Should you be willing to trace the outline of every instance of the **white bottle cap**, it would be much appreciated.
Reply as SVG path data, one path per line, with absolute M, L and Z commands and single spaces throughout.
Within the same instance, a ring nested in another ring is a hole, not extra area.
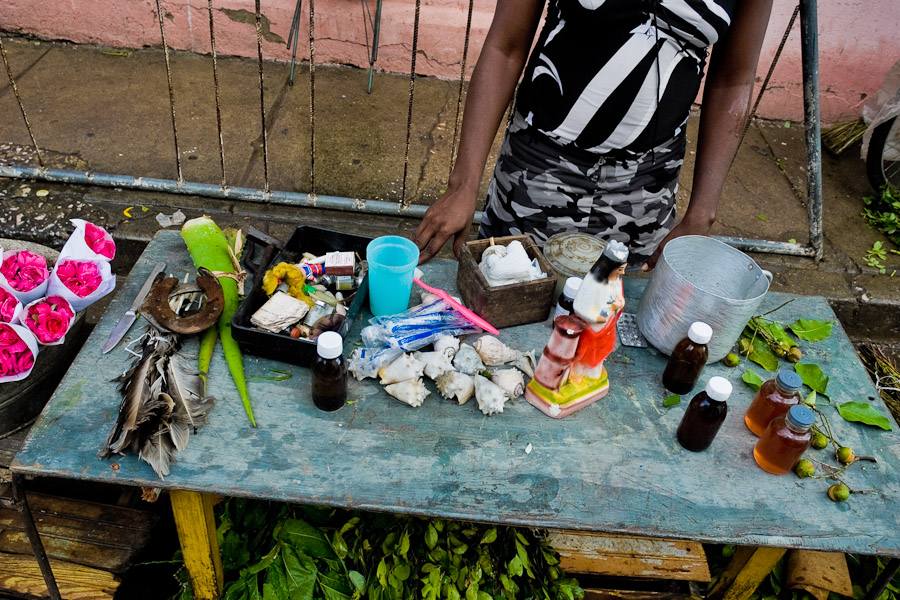
M 731 383 L 726 379 L 720 376 L 713 376 L 709 380 L 705 389 L 706 394 L 713 400 L 723 402 L 729 398 L 733 388 Z
M 343 343 L 342 336 L 336 332 L 329 331 L 321 334 L 317 339 L 317 351 L 319 356 L 325 359 L 332 359 L 341 355 L 343 350 Z
M 583 279 L 579 277 L 569 277 L 566 281 L 564 287 L 563 293 L 564 295 L 574 299 L 582 283 Z
M 712 329 L 708 324 L 698 321 L 691 324 L 688 333 L 689 339 L 695 343 L 700 344 L 707 344 L 710 340 L 712 336 Z

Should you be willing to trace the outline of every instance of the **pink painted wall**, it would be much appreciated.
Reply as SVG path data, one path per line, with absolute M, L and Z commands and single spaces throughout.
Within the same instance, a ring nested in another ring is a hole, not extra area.
M 865 97 L 877 91 L 884 73 L 900 56 L 900 3 L 896 0 L 834 0 L 819 3 L 820 78 L 823 122 L 829 123 L 859 116 Z M 92 0 L 2 0 L 0 30 L 34 35 L 44 38 L 122 47 L 160 46 L 160 37 L 155 0 L 104 1 Z M 459 77 L 468 0 L 421 0 L 418 73 L 446 78 Z M 318 0 L 315 7 L 316 63 L 335 63 L 367 66 L 367 60 L 362 3 L 355 0 Z M 758 113 L 764 117 L 798 121 L 803 119 L 799 22 L 794 27 Z M 377 68 L 392 72 L 409 72 L 415 4 L 413 0 L 384 0 L 381 36 Z M 170 47 L 208 54 L 210 48 L 207 3 L 203 0 L 161 0 Z M 244 0 L 215 0 L 214 5 L 217 49 L 220 54 L 256 57 L 256 39 L 253 15 L 254 3 Z M 263 0 L 264 31 L 263 52 L 266 59 L 285 61 L 291 59 L 286 44 L 294 8 L 294 0 Z M 765 75 L 796 2 L 792 0 L 776 0 L 759 70 L 761 80 Z M 470 75 L 491 19 L 495 0 L 479 0 L 475 5 L 467 70 Z M 308 57 L 309 0 L 303 0 L 299 56 Z M 368 0 L 373 16 L 376 0 Z

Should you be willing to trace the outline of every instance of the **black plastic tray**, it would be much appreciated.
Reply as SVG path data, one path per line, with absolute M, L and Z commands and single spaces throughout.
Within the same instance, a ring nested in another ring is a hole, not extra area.
M 250 321 L 253 314 L 267 301 L 268 297 L 261 289 L 261 277 L 259 281 L 255 281 L 252 290 L 240 304 L 232 319 L 232 334 L 244 353 L 304 366 L 311 366 L 316 356 L 316 343 L 302 338 L 295 339 L 283 334 L 275 334 L 255 328 Z M 364 259 L 367 246 L 371 238 L 308 226 L 298 226 L 284 247 L 266 267 L 283 262 L 298 263 L 303 252 L 319 255 L 333 251 L 354 251 Z M 339 332 L 345 338 L 359 312 L 367 301 L 368 281 L 367 275 L 362 281 L 354 298 L 348 309 L 347 319 Z

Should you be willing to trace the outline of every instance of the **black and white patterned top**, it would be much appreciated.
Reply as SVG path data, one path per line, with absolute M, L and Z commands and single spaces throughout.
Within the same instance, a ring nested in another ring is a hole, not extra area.
M 701 82 L 707 51 L 729 26 L 737 0 L 553 0 L 549 6 L 546 22 L 527 66 L 517 101 L 517 110 L 526 117 L 528 123 L 558 143 L 600 153 L 623 149 L 636 152 L 645 151 L 680 135 Z

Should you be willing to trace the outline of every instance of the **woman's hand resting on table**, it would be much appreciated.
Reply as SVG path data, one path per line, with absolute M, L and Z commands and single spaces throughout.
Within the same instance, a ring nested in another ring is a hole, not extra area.
M 412 240 L 420 249 L 419 265 L 424 264 L 436 255 L 450 238 L 453 238 L 453 252 L 458 257 L 462 247 L 466 240 L 474 216 L 476 200 L 475 191 L 456 189 L 451 186 L 427 211 L 422 221 L 412 235 Z

